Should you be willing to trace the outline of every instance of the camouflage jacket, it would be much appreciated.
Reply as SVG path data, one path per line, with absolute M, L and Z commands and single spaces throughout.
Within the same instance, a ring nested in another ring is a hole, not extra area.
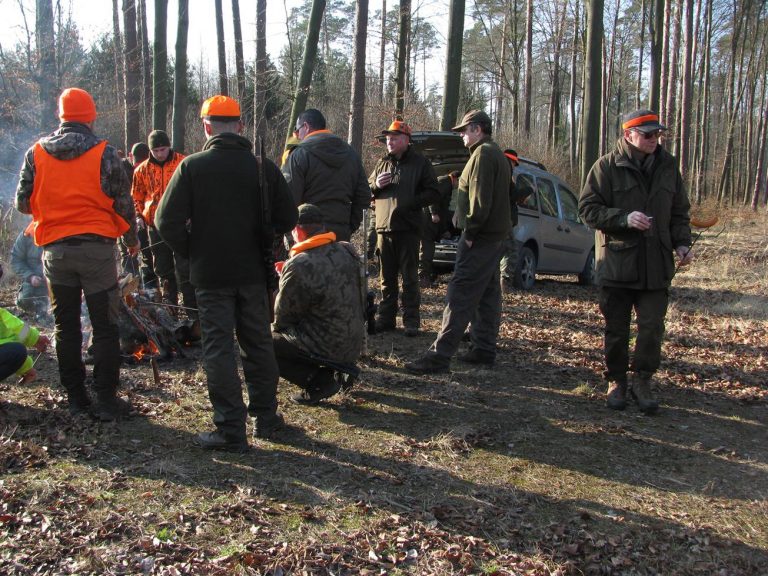
M 364 337 L 364 300 L 360 259 L 351 244 L 344 242 L 332 242 L 297 254 L 286 261 L 282 271 L 276 304 L 273 331 L 283 334 L 292 344 L 313 355 L 341 363 L 355 363 L 361 354 Z
M 137 245 L 134 204 L 130 194 L 131 182 L 115 149 L 107 144 L 102 156 L 100 176 L 101 188 L 105 195 L 113 199 L 115 213 L 124 219 L 130 226 L 123 236 L 124 243 L 129 246 Z M 65 122 L 52 134 L 39 140 L 40 144 L 45 151 L 60 160 L 67 160 L 77 158 L 102 141 L 84 124 L 72 122 Z M 34 155 L 34 145 L 26 152 L 19 179 L 16 195 L 16 208 L 22 213 L 31 214 L 30 200 L 33 192 L 35 174 Z

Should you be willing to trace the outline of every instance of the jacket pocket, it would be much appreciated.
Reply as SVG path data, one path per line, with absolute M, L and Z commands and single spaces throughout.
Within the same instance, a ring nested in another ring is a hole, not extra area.
M 639 280 L 639 269 L 638 271 L 639 260 L 638 256 L 639 250 L 639 240 L 624 240 L 608 239 L 606 245 L 605 257 L 600 268 L 600 275 L 603 280 L 619 282 L 633 282 Z
M 667 281 L 671 281 L 675 272 L 674 251 L 672 245 L 671 237 L 667 234 L 660 234 L 660 250 L 661 252 L 660 257 L 663 263 L 663 267 L 664 279 Z

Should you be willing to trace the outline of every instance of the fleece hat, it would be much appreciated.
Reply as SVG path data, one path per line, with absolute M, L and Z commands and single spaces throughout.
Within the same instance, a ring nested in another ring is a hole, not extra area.
M 312 204 L 306 203 L 298 206 L 298 220 L 297 225 L 300 226 L 323 224 L 324 222 L 322 213 L 318 207 Z
M 170 147 L 171 143 L 169 137 L 165 131 L 161 130 L 153 130 L 148 137 L 148 146 L 150 150 L 155 148 L 164 147 Z
M 207 118 L 216 121 L 227 121 L 238 120 L 241 114 L 240 107 L 237 101 L 227 96 L 217 95 L 208 99 L 203 103 L 200 114 L 201 118 Z
M 97 116 L 96 108 L 94 100 L 87 91 L 77 88 L 67 88 L 61 93 L 58 103 L 58 112 L 60 120 L 64 122 L 75 122 L 88 123 L 95 120 Z
M 665 126 L 661 125 L 659 121 L 659 117 L 657 113 L 648 109 L 639 109 L 624 116 L 622 125 L 622 129 L 627 130 L 633 128 L 646 134 L 652 132 L 668 130 Z
M 131 154 L 133 157 L 136 164 L 145 160 L 149 157 L 150 151 L 148 145 L 142 142 L 138 142 L 133 145 L 131 149 Z

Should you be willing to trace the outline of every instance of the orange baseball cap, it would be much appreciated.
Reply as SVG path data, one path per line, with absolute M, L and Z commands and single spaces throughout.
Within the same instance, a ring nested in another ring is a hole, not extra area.
M 216 95 L 204 101 L 200 114 L 200 118 L 221 119 L 225 119 L 230 120 L 235 119 L 239 119 L 241 114 L 239 105 L 237 101 L 227 96 L 220 95 Z
M 61 93 L 58 103 L 58 111 L 60 120 L 67 122 L 79 122 L 86 123 L 94 121 L 97 116 L 95 103 L 92 97 L 87 91 L 77 88 L 67 88 Z
M 404 134 L 410 136 L 412 133 L 411 127 L 408 124 L 401 120 L 394 120 L 386 130 L 382 131 L 381 135 L 394 134 Z

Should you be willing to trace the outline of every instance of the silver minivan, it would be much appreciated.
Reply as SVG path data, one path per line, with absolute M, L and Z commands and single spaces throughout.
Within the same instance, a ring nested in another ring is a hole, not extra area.
M 520 157 L 520 164 L 514 171 L 515 182 L 520 192 L 528 192 L 524 199 L 518 202 L 519 219 L 515 231 L 515 238 L 518 245 L 518 261 L 513 279 L 514 286 L 527 290 L 534 286 L 537 273 L 556 275 L 577 275 L 580 284 L 589 285 L 594 284 L 594 232 L 581 222 L 578 213 L 578 198 L 566 183 L 536 162 Z M 450 132 L 413 132 L 412 139 L 413 147 L 430 159 L 438 176 L 462 169 L 470 154 L 464 146 L 459 134 Z M 449 238 L 443 238 L 436 246 L 433 264 L 452 267 L 455 260 L 457 235 L 451 233 Z M 451 203 L 451 207 L 455 207 L 455 198 Z

